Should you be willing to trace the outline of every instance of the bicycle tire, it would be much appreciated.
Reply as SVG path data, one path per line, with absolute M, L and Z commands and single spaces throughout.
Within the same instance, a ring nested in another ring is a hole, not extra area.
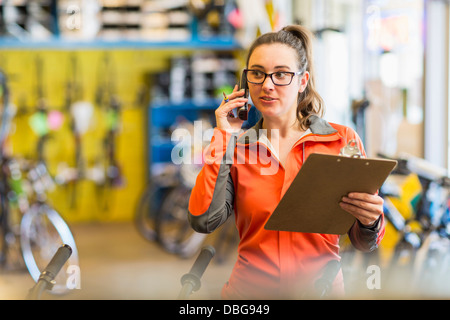
M 200 249 L 207 235 L 195 232 L 191 227 L 187 218 L 189 197 L 191 190 L 181 185 L 171 190 L 164 200 L 159 211 L 155 226 L 158 239 L 163 248 L 167 251 L 175 254 L 183 258 L 189 258 L 196 254 Z
M 423 257 L 421 257 L 417 267 L 416 281 L 418 289 L 425 296 L 429 296 L 431 297 L 443 294 L 447 297 L 450 292 L 447 285 L 450 278 L 449 274 L 450 268 L 450 241 L 446 236 L 442 237 L 438 232 L 431 232 L 428 236 L 421 250 L 422 250 Z
M 6 239 L 6 236 L 8 232 L 8 222 L 7 220 L 8 216 L 8 212 L 6 202 L 6 196 L 4 192 L 1 192 L 0 195 L 0 235 L 1 239 L 0 246 L 0 264 L 1 268 L 4 268 L 6 264 L 7 260 L 8 252 L 8 243 Z
M 37 282 L 42 271 L 50 261 L 53 255 L 61 245 L 68 244 L 72 249 L 72 254 L 66 264 L 56 277 L 54 285 L 50 293 L 55 294 L 65 294 L 74 288 L 69 288 L 67 276 L 64 271 L 70 266 L 79 266 L 79 262 L 78 253 L 75 240 L 69 227 L 59 213 L 46 204 L 34 204 L 24 215 L 21 222 L 21 243 L 23 258 L 27 268 L 34 281 Z
M 158 241 L 158 236 L 156 230 L 156 218 L 158 214 L 159 209 L 161 205 L 168 193 L 174 187 L 154 187 L 151 183 L 146 189 L 142 195 L 140 199 L 136 208 L 134 220 L 134 224 L 140 235 L 149 241 Z

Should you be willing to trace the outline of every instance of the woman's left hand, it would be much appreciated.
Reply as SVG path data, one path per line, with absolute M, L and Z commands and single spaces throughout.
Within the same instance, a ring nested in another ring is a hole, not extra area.
M 340 204 L 341 208 L 351 214 L 357 219 L 365 226 L 372 226 L 383 212 L 383 204 L 384 200 L 378 195 L 374 194 L 352 192 L 342 198 Z

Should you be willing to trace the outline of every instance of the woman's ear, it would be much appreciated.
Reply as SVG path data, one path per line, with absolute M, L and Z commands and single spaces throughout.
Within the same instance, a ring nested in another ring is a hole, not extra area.
M 307 71 L 306 70 L 302 76 L 301 75 L 300 84 L 299 93 L 301 93 L 306 89 L 310 76 L 309 72 Z

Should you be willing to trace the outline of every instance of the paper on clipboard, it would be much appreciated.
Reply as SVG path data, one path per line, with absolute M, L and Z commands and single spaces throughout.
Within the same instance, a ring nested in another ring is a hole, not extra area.
M 342 197 L 351 192 L 362 192 L 374 194 L 382 185 L 396 165 L 398 161 L 385 159 L 352 158 L 341 156 L 315 153 L 309 156 L 266 224 L 264 229 L 271 230 L 345 235 L 356 219 L 351 215 L 339 207 L 339 203 Z

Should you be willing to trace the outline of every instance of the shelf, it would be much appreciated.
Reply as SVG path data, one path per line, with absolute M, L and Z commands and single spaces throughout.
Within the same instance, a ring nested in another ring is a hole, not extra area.
M 176 49 L 178 48 L 189 49 L 235 50 L 241 47 L 236 39 L 228 37 L 214 37 L 203 40 L 195 38 L 185 41 L 152 41 L 130 40 L 105 40 L 101 39 L 89 40 L 67 40 L 55 37 L 47 40 L 37 41 L 29 40 L 23 41 L 16 39 L 1 38 L 0 43 L 0 49 L 59 49 L 63 50 L 110 49 L 141 49 L 145 50 Z
M 162 128 L 168 128 L 174 124 L 180 116 L 185 118 L 188 120 L 193 122 L 200 119 L 200 112 L 212 112 L 220 105 L 221 99 L 210 98 L 201 103 L 198 103 L 191 99 L 184 100 L 183 102 L 178 103 L 153 101 L 149 107 L 149 123 L 152 128 L 149 133 L 150 135 L 151 163 L 171 163 L 171 153 L 175 143 L 168 137 L 163 137 L 159 136 L 158 130 Z
M 212 110 L 217 109 L 223 99 L 217 99 L 209 98 L 202 102 L 196 102 L 190 99 L 183 101 L 179 103 L 165 102 L 154 102 L 149 106 L 154 109 L 158 109 L 162 108 L 164 109 L 179 110 L 179 111 L 186 110 Z
M 169 102 L 165 103 L 161 102 L 152 102 L 149 109 L 150 109 L 148 122 L 151 128 L 149 134 L 151 153 L 151 164 L 160 163 L 171 163 L 171 152 L 176 143 L 172 142 L 170 137 L 163 137 L 159 135 L 159 130 L 162 128 L 168 128 L 176 122 L 178 117 L 182 116 L 188 120 L 193 122 L 196 120 L 200 119 L 200 113 L 205 111 L 212 112 L 220 105 L 221 101 L 220 99 L 209 99 L 203 103 L 196 103 L 191 100 L 187 100 L 181 103 L 174 104 Z M 256 108 L 251 108 L 249 112 L 249 118 L 243 125 L 244 129 L 253 126 L 258 120 L 260 116 Z
M 151 118 L 150 123 L 155 127 L 168 127 L 176 122 L 177 118 L 181 116 L 192 122 L 199 119 L 201 112 L 213 111 L 218 108 L 222 100 L 213 99 L 209 99 L 202 103 L 196 103 L 192 100 L 187 100 L 181 103 L 169 103 L 153 102 L 150 107 L 150 114 L 149 112 Z
M 171 162 L 171 158 L 172 150 L 173 148 L 176 144 L 171 141 L 169 137 L 164 139 L 160 138 L 156 139 L 155 138 L 153 139 L 158 141 L 153 141 L 150 147 L 151 149 L 151 163 L 167 163 Z

